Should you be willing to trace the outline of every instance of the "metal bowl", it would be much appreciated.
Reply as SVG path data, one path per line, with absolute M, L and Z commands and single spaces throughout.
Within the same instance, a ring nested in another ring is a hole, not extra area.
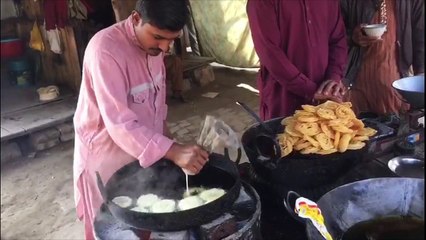
M 425 81 L 424 76 L 411 76 L 413 77 L 408 77 L 397 80 L 392 83 L 393 88 L 397 90 L 401 95 L 404 99 L 406 101 L 412 106 L 410 107 L 416 109 L 420 109 L 424 108 L 424 83 Z
M 424 179 L 424 160 L 408 156 L 397 156 L 399 157 L 395 157 L 388 161 L 388 165 L 389 169 L 399 176 L 403 177 L 407 177 L 418 178 Z

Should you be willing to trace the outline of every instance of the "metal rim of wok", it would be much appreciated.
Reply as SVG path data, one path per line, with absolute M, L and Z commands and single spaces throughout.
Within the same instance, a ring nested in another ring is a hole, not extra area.
M 425 82 L 424 76 L 412 76 L 410 77 L 402 78 L 397 80 L 392 83 L 392 87 L 398 91 L 398 92 L 402 97 L 404 101 L 409 103 L 410 104 L 412 109 L 423 109 L 424 107 L 424 80 Z
M 222 187 L 226 192 L 223 196 L 213 201 L 198 207 L 189 210 L 166 213 L 146 213 L 131 211 L 130 208 L 121 208 L 111 200 L 120 195 L 130 196 L 134 199 L 143 194 L 151 193 L 155 187 L 148 192 L 144 192 L 145 187 L 140 187 L 136 191 L 137 185 L 130 185 L 132 180 L 125 172 L 131 172 L 132 176 L 149 176 L 148 182 L 167 181 L 156 177 L 155 171 L 169 171 L 173 174 L 179 174 L 180 181 L 169 180 L 166 184 L 170 185 L 170 189 L 181 189 L 180 197 L 184 190 L 185 182 L 185 175 L 180 168 L 169 161 L 164 159 L 159 161 L 150 167 L 145 169 L 140 166 L 137 160 L 123 167 L 116 172 L 104 186 L 98 177 L 98 186 L 103 196 L 104 202 L 113 216 L 119 220 L 135 228 L 153 231 L 176 231 L 202 225 L 215 219 L 224 213 L 230 210 L 240 191 L 241 185 L 241 181 L 235 163 L 230 160 L 228 156 L 212 153 L 209 157 L 209 161 L 197 175 L 189 176 L 190 188 L 193 181 L 198 185 L 203 185 L 201 181 L 205 181 L 205 187 Z M 179 192 L 169 191 L 177 196 Z M 135 182 L 138 177 L 134 177 Z
M 401 177 L 424 178 L 424 160 L 419 159 L 411 156 L 398 156 L 389 160 L 387 165 L 390 170 L 396 174 Z
M 327 155 L 310 154 L 304 155 L 294 152 L 287 156 L 282 158 L 278 161 L 273 161 L 269 160 L 263 161 L 259 159 L 259 155 L 254 146 L 255 142 L 255 137 L 261 133 L 262 129 L 258 124 L 254 124 L 244 132 L 241 141 L 248 158 L 256 173 L 266 180 L 275 183 L 296 188 L 311 188 L 327 184 L 335 180 L 350 170 L 353 166 L 361 161 L 367 152 L 370 143 L 374 138 L 370 139 L 364 148 L 357 150 L 349 150 L 343 153 L 335 153 Z M 283 132 L 283 127 L 281 124 L 282 117 L 263 122 L 277 134 Z M 369 126 L 370 122 L 365 122 L 365 125 L 372 127 L 378 130 L 375 124 Z
M 406 216 L 415 217 L 424 220 L 424 179 L 412 178 L 391 177 L 389 178 L 374 178 L 354 182 L 340 186 L 326 193 L 316 202 L 321 210 L 327 229 L 334 239 L 340 239 L 345 232 L 351 227 L 360 222 L 376 219 L 381 217 L 396 216 Z M 324 239 L 310 221 L 306 221 L 306 232 L 309 240 L 320 240 Z

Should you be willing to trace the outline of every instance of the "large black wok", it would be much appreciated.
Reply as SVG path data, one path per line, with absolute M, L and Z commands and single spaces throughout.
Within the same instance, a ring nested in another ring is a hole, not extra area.
M 424 108 L 424 80 L 425 82 L 424 76 L 411 76 L 413 77 L 408 77 L 397 80 L 392 83 L 393 88 L 397 90 L 406 101 L 410 104 L 412 109 L 420 109 Z
M 346 232 L 357 223 L 386 217 L 395 216 L 413 217 L 424 221 L 424 179 L 406 178 L 375 178 L 355 182 L 338 187 L 323 195 L 317 202 L 324 218 L 327 229 L 334 239 L 341 239 Z M 305 220 L 306 224 L 306 231 L 309 240 L 322 240 L 324 239 L 309 220 Z
M 197 175 L 189 176 L 189 186 L 192 187 L 202 186 L 208 188 L 219 187 L 226 190 L 226 194 L 219 198 L 209 203 L 193 209 L 168 213 L 144 213 L 132 211 L 128 208 L 121 208 L 112 201 L 113 198 L 119 196 L 130 196 L 135 202 L 138 197 L 143 194 L 153 193 L 163 198 L 167 198 L 180 200 L 185 190 L 185 175 L 181 169 L 170 161 L 163 159 L 148 168 L 141 168 L 138 161 L 130 163 L 119 170 L 110 178 L 105 186 L 98 176 L 98 184 L 104 199 L 105 204 L 108 208 L 114 217 L 135 228 L 153 231 L 174 231 L 186 229 L 212 221 L 224 213 L 230 210 L 240 191 L 241 183 L 238 171 L 234 163 L 227 157 L 213 153 L 209 157 L 209 161 Z
M 276 161 L 269 161 L 260 156 L 256 148 L 256 136 L 262 133 L 263 129 L 259 124 L 255 124 L 244 132 L 242 138 L 242 144 L 250 162 L 253 166 L 256 173 L 269 182 L 285 186 L 289 186 L 293 188 L 312 188 L 326 184 L 334 181 L 346 173 L 356 164 L 362 160 L 369 147 L 368 143 L 364 148 L 357 150 L 349 150 L 343 153 L 335 153 L 327 155 L 311 154 L 307 155 L 303 155 L 294 151 L 293 153 Z M 282 118 L 276 118 L 263 122 L 276 134 L 284 132 L 281 123 Z M 377 126 L 368 122 L 364 122 L 366 126 L 369 126 L 378 130 Z M 380 132 L 375 136 L 381 136 Z

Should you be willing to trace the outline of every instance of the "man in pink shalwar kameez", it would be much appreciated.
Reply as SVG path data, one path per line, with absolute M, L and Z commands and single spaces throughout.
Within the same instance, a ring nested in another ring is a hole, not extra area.
M 165 78 L 165 70 L 163 58 L 173 40 L 179 36 L 188 16 L 185 0 L 139 0 L 129 18 L 99 32 L 90 40 L 84 56 L 82 82 L 74 122 L 75 129 L 74 182 L 75 198 L 78 218 L 84 221 L 86 239 L 94 239 L 93 223 L 95 216 L 103 201 L 97 186 L 95 172 L 98 171 L 105 183 L 120 168 L 137 159 L 142 167 L 147 168 L 163 157 L 169 159 L 182 168 L 195 174 L 199 172 L 207 160 L 209 154 L 197 145 L 181 145 L 171 140 L 165 122 L 167 114 Z

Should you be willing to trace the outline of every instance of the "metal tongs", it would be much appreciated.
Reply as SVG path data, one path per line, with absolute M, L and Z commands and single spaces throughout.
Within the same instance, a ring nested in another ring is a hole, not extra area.
M 254 141 L 254 145 L 258 154 L 259 154 L 259 159 L 263 161 L 271 160 L 274 161 L 281 159 L 281 148 L 277 140 L 276 133 L 275 135 L 274 131 L 265 124 L 256 113 L 245 104 L 241 102 L 237 101 L 236 103 L 239 105 L 257 121 L 260 126 L 262 130 L 256 134 Z

